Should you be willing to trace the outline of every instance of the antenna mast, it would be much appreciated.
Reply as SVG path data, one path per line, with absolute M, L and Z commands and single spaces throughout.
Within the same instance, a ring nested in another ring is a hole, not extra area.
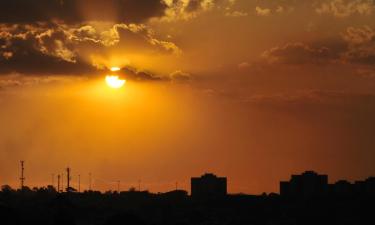
M 70 168 L 69 167 L 66 169 L 67 173 L 67 187 L 66 191 L 69 192 L 70 192 L 70 179 L 71 181 L 70 172 Z
M 24 183 L 25 179 L 24 174 L 24 161 L 20 161 L 21 165 L 21 175 L 20 179 L 21 185 L 21 190 L 25 189 L 24 188 Z

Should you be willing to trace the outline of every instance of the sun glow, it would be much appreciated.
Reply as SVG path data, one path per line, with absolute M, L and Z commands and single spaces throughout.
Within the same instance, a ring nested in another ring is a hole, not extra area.
M 122 69 L 118 67 L 112 67 L 109 69 L 113 72 L 119 71 Z
M 126 82 L 126 80 L 123 80 L 119 79 L 119 76 L 113 75 L 107 75 L 105 79 L 107 84 L 109 87 L 117 89 L 122 87 Z

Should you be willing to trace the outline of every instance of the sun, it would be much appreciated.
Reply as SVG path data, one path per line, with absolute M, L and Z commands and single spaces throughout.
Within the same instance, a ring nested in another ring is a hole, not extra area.
M 121 88 L 126 82 L 126 80 L 123 80 L 119 79 L 119 76 L 113 75 L 107 75 L 105 79 L 106 82 L 108 86 L 112 88 L 117 89 Z

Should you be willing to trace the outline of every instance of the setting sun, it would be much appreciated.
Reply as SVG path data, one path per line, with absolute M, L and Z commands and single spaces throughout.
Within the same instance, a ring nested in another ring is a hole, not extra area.
M 122 80 L 118 78 L 120 77 L 113 75 L 107 75 L 105 79 L 107 84 L 109 87 L 117 89 L 122 87 L 126 82 L 126 80 Z

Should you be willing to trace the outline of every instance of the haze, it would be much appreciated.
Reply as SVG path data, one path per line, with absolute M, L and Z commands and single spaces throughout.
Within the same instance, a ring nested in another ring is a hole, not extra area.
M 116 188 L 117 180 L 121 180 L 121 188 L 127 189 L 141 182 L 142 188 L 157 192 L 174 189 L 176 181 L 181 188 L 188 189 L 190 177 L 209 172 L 228 177 L 229 192 L 257 193 L 278 191 L 278 181 L 288 179 L 291 173 L 313 170 L 330 175 L 330 179 L 362 179 L 375 174 L 375 118 L 375 2 L 371 0 L 269 0 L 165 0 L 87 1 L 83 0 L 45 1 L 10 0 L 0 2 L 0 184 L 19 185 L 19 160 L 26 160 L 26 186 L 39 186 L 51 184 L 51 174 L 62 173 L 67 166 L 72 167 L 73 183 L 77 181 L 77 175 L 81 174 L 83 187 L 87 188 L 89 172 L 93 174 L 94 188 L 102 191 Z M 112 67 L 122 68 L 118 72 L 127 82 L 121 89 L 110 89 L 105 82 L 105 76 Z

